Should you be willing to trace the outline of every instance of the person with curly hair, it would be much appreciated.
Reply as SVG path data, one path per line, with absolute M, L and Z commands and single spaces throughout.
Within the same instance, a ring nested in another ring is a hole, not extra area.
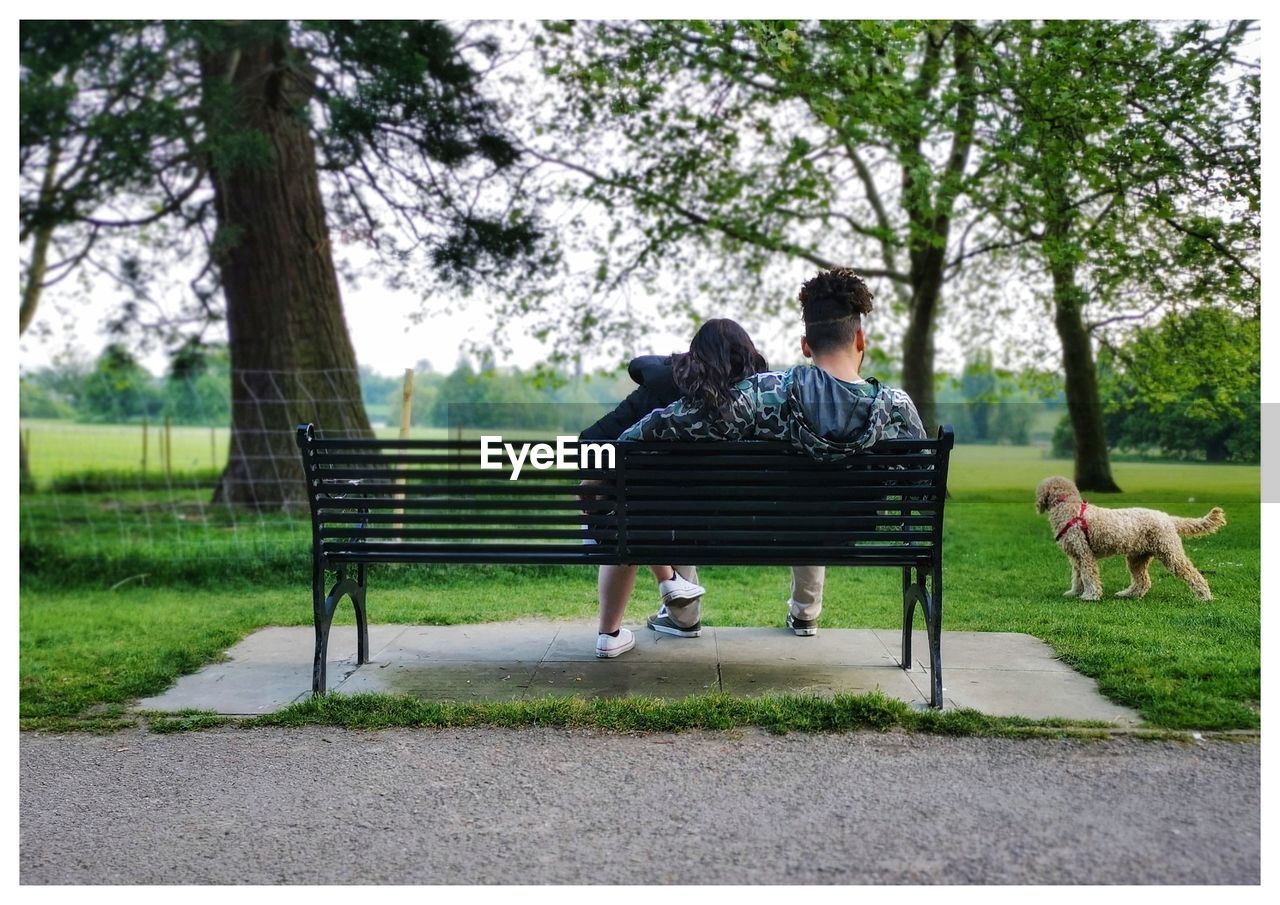
M 803 355 L 814 363 L 779 371 L 754 373 L 735 382 L 726 397 L 683 398 L 647 415 L 621 434 L 619 440 L 786 440 L 817 460 L 838 461 L 890 438 L 925 438 L 924 428 L 909 394 L 861 374 L 867 350 L 862 318 L 872 311 L 873 295 L 852 269 L 837 268 L 819 273 L 801 286 L 799 296 L 805 328 L 799 344 Z M 799 636 L 816 636 L 826 570 L 821 566 L 794 567 L 786 626 Z

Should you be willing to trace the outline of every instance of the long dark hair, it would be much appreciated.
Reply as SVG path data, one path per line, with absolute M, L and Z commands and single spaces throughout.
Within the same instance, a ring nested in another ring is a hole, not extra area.
M 677 387 L 685 397 L 700 404 L 709 412 L 721 417 L 728 416 L 731 403 L 730 388 L 743 379 L 768 368 L 766 358 L 757 351 L 748 333 L 734 320 L 718 318 L 706 321 L 693 336 L 688 354 L 673 356 L 673 376 Z

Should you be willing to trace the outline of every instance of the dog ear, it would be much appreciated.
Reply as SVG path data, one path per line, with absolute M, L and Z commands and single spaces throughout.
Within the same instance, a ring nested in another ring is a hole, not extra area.
M 1044 513 L 1050 508 L 1052 499 L 1055 493 L 1055 487 L 1057 483 L 1054 478 L 1048 478 L 1041 482 L 1037 489 L 1035 505 L 1037 513 Z

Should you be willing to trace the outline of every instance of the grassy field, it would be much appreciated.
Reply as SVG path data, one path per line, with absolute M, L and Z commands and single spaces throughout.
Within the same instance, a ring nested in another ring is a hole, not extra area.
M 29 462 L 33 477 L 39 485 L 46 485 L 56 477 L 88 471 L 143 472 L 143 425 L 85 424 L 63 420 L 21 419 L 20 429 L 28 440 Z M 172 443 L 172 470 L 180 472 L 212 468 L 226 462 L 229 428 L 175 426 L 171 429 Z M 147 431 L 146 472 L 160 474 L 164 469 L 160 453 L 163 425 L 150 424 Z
M 159 449 L 164 425 L 150 424 L 146 432 L 146 465 L 143 469 L 144 428 L 142 424 L 91 424 L 52 419 L 21 419 L 20 428 L 28 443 L 30 470 L 38 485 L 44 487 L 57 478 L 89 473 L 113 473 L 124 487 L 132 485 L 131 476 L 146 474 L 157 475 L 164 471 Z M 172 451 L 171 471 L 183 476 L 218 468 L 226 462 L 230 429 L 180 425 L 171 427 Z M 449 435 L 448 429 L 440 427 L 411 428 L 410 437 L 416 439 L 446 439 Z M 399 437 L 399 429 L 394 426 L 375 429 L 375 435 L 384 438 Z M 471 438 L 493 429 L 464 430 L 463 437 Z M 518 437 L 527 431 L 501 431 L 505 437 Z
M 1126 493 L 1094 498 L 1099 505 L 1147 505 L 1182 515 L 1200 515 L 1216 504 L 1225 508 L 1229 525 L 1215 536 L 1187 541 L 1189 554 L 1208 578 L 1217 599 L 1203 604 L 1179 581 L 1154 567 L 1155 587 L 1143 601 L 1081 602 L 1061 597 L 1070 573 L 1042 518 L 1032 511 L 1032 490 L 1042 476 L 1071 473 L 1070 462 L 1047 459 L 1036 449 L 960 446 L 953 457 L 946 526 L 945 629 L 1019 631 L 1043 638 L 1068 662 L 1098 680 L 1104 695 L 1140 711 L 1150 725 L 1167 728 L 1252 729 L 1260 723 L 1260 477 L 1258 467 L 1118 462 L 1114 474 Z M 68 719 L 110 712 L 132 699 L 161 690 L 177 676 L 210 661 L 246 633 L 266 624 L 309 624 L 308 523 L 300 518 L 247 516 L 209 506 L 207 491 L 175 490 L 93 494 L 28 493 L 21 506 L 20 708 L 24 726 L 58 725 Z M 375 622 L 459 623 L 531 617 L 590 619 L 595 611 L 594 572 L 578 567 L 377 567 L 371 572 L 370 615 Z M 704 621 L 718 625 L 776 625 L 785 617 L 786 569 L 707 567 Z M 895 627 L 900 619 L 898 575 L 891 570 L 831 570 L 823 627 Z M 628 611 L 629 624 L 641 623 L 653 605 L 653 588 L 642 585 Z M 1112 593 L 1128 583 L 1123 560 L 1102 562 L 1104 588 Z M 351 623 L 350 607 L 343 606 L 338 621 Z

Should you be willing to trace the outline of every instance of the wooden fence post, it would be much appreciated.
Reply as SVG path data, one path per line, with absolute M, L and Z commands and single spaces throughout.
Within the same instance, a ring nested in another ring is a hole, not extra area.
M 149 425 L 148 418 L 144 415 L 142 422 L 142 458 L 141 462 L 143 475 L 145 476 L 147 470 L 148 456 L 148 431 Z
M 166 481 L 171 480 L 172 464 L 171 425 L 171 415 L 166 415 L 164 421 L 164 465 Z
M 412 402 L 414 390 L 414 370 L 408 367 L 405 371 L 402 395 L 402 401 L 399 438 L 404 439 L 409 438 L 411 423 Z
M 414 392 L 414 372 L 412 368 L 406 368 L 403 382 L 399 437 L 401 439 L 408 439 L 410 434 L 413 392 Z M 397 494 L 397 499 L 404 499 L 404 494 Z M 405 510 L 401 509 L 396 512 L 403 515 Z

